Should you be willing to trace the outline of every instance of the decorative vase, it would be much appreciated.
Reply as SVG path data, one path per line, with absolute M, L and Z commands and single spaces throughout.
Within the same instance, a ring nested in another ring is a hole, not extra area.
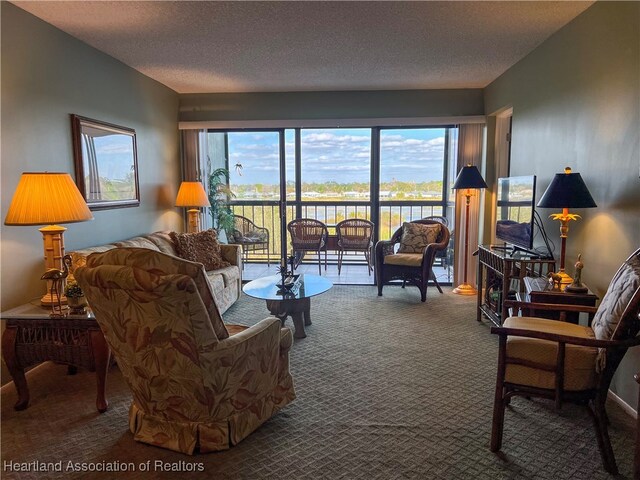
M 85 307 L 87 306 L 87 302 L 86 297 L 83 295 L 78 297 L 67 297 L 67 302 L 70 309 L 70 314 L 79 315 L 85 313 Z

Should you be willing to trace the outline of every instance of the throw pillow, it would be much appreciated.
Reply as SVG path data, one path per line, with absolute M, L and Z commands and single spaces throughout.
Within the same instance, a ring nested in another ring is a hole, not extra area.
M 400 243 L 400 247 L 397 253 L 423 253 L 424 249 L 430 244 L 436 242 L 441 230 L 441 224 L 425 224 L 404 222 L 403 225 L 403 231 Z
M 230 266 L 230 263 L 222 259 L 220 246 L 217 240 L 217 235 L 215 231 L 211 229 L 205 231 L 194 233 L 183 233 L 171 232 L 171 237 L 174 242 L 178 256 L 187 260 L 203 264 L 206 271 L 216 270 Z

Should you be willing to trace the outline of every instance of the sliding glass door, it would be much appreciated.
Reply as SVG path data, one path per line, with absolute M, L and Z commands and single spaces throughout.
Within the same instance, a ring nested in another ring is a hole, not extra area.
M 208 157 L 210 173 L 221 167 L 229 171 L 228 185 L 229 202 L 235 215 L 245 217 L 258 227 L 267 229 L 269 238 L 268 248 L 252 252 L 252 258 L 259 261 L 275 256 L 279 259 L 281 250 L 286 248 L 286 229 L 287 217 L 292 218 L 292 211 L 287 216 L 287 189 L 293 194 L 294 184 L 287 185 L 287 171 L 285 161 L 286 142 L 284 129 L 274 130 L 210 131 L 208 140 L 209 148 Z

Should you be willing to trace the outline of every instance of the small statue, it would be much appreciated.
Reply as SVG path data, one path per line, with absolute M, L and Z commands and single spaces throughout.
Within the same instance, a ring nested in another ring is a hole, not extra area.
M 584 264 L 581 260 L 581 254 L 578 254 L 577 261 L 574 266 L 575 270 L 573 283 L 567 286 L 565 290 L 574 293 L 587 293 L 588 289 L 581 281 L 582 269 L 584 268 Z
M 71 265 L 71 255 L 65 255 L 62 260 L 63 270 L 52 268 L 47 270 L 41 277 L 42 280 L 46 280 L 48 284 L 53 302 L 51 306 L 52 310 L 50 316 L 53 318 L 64 317 L 65 313 L 62 300 L 62 295 L 64 283 L 69 274 L 69 269 Z
M 561 283 L 562 279 L 561 275 L 558 274 L 553 271 L 550 271 L 547 276 L 549 278 L 549 282 L 552 287 L 553 290 L 561 290 Z

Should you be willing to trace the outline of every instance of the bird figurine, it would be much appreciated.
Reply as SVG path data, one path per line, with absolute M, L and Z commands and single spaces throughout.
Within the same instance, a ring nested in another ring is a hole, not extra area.
M 48 269 L 41 277 L 42 280 L 46 280 L 50 286 L 51 297 L 55 300 L 52 307 L 51 317 L 63 317 L 64 315 L 62 304 L 62 292 L 64 283 L 69 274 L 69 271 L 72 261 L 71 255 L 65 255 L 62 260 L 63 269 L 62 270 L 54 268 Z

